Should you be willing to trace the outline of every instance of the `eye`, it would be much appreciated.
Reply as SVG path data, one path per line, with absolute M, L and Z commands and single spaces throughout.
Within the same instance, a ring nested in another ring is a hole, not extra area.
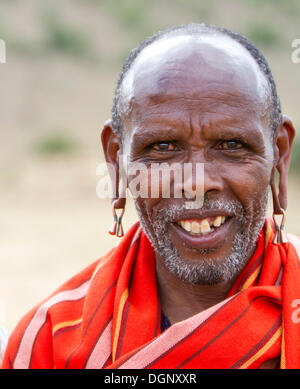
M 167 142 L 163 141 L 164 142 L 159 142 L 152 145 L 152 148 L 157 151 L 163 151 L 161 152 L 168 151 L 173 151 L 177 150 L 177 148 L 175 144 L 171 142 Z
M 224 141 L 220 143 L 219 142 L 218 148 L 224 150 L 235 150 L 243 148 L 245 146 L 244 143 L 241 142 L 237 140 L 227 140 L 229 141 Z

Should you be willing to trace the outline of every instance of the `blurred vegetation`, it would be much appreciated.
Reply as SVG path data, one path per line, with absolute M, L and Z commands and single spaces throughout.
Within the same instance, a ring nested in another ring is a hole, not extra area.
M 41 8 L 39 14 L 39 22 L 41 26 L 41 33 L 34 38 L 30 38 L 25 35 L 18 35 L 13 29 L 9 28 L 5 22 L 0 19 L 0 34 L 5 40 L 7 45 L 11 51 L 18 55 L 31 58 L 40 57 L 46 57 L 53 54 L 61 54 L 71 59 L 99 61 L 98 53 L 91 48 L 92 42 L 87 37 L 84 30 L 76 25 L 66 22 L 57 9 L 52 7 L 46 8 Z
M 74 56 L 82 57 L 90 53 L 90 42 L 86 38 L 84 32 L 80 29 L 69 25 L 61 19 L 57 11 L 51 10 L 47 10 L 42 14 L 45 37 L 43 42 L 46 50 L 53 51 L 57 51 L 66 54 L 70 54 Z
M 292 172 L 296 174 L 300 174 L 300 137 L 296 138 L 294 143 L 292 152 L 291 163 L 290 167 L 291 171 Z
M 134 47 L 139 41 L 156 31 L 177 23 L 198 22 L 217 23 L 223 16 L 218 14 L 227 10 L 226 3 L 219 0 L 204 1 L 194 0 L 89 0 L 69 0 L 70 7 L 93 7 L 95 13 L 99 13 L 99 24 L 102 18 L 112 19 L 120 28 L 120 34 L 124 30 L 124 35 L 130 47 Z M 84 23 L 73 22 L 68 18 L 60 2 L 47 0 L 43 2 L 36 2 L 38 23 L 40 27 L 40 34 L 33 39 L 20 34 L 5 22 L 4 17 L 0 15 L 0 33 L 10 45 L 11 49 L 22 55 L 46 55 L 56 51 L 75 58 L 98 57 L 99 53 L 94 44 L 96 40 L 110 39 L 101 35 L 101 24 L 99 27 L 99 35 L 92 37 Z M 241 12 L 246 14 L 247 23 L 242 22 L 245 15 L 241 15 L 240 21 L 232 15 L 232 20 L 228 19 L 228 24 L 235 24 L 235 29 L 248 37 L 258 44 L 266 46 L 274 46 L 289 39 L 287 28 L 280 28 L 279 22 L 293 22 L 290 18 L 292 14 L 296 19 L 298 24 L 300 12 L 300 2 L 296 0 L 238 0 L 231 2 L 231 9 L 236 2 Z M 109 61 L 110 55 L 102 57 L 102 62 Z M 11 0 L 16 4 L 21 0 Z
M 278 32 L 279 31 L 270 25 L 263 24 L 257 23 L 252 23 L 248 28 L 248 29 L 245 35 L 251 40 L 257 44 L 261 46 L 274 46 L 278 47 L 281 42 L 281 34 Z
M 122 23 L 125 27 L 135 31 L 140 29 L 146 25 L 148 21 L 147 17 L 149 5 L 150 3 L 145 0 L 138 0 L 140 1 L 134 0 L 129 1 L 127 0 L 113 0 L 115 1 L 106 2 L 107 9 L 112 13 L 113 17 Z
M 34 144 L 33 151 L 38 155 L 47 157 L 48 156 L 64 155 L 73 153 L 78 150 L 79 146 L 78 142 L 75 141 L 70 135 L 66 135 L 62 130 L 54 130 L 56 131 L 45 134 L 37 139 Z
M 68 56 L 73 60 L 92 59 L 97 61 L 101 58 L 101 65 L 114 63 L 117 67 L 125 57 L 118 47 L 112 47 L 110 51 L 104 50 L 97 44 L 106 43 L 110 38 L 103 33 L 101 24 L 102 20 L 112 20 L 119 30 L 119 39 L 125 43 L 121 47 L 134 47 L 143 39 L 154 32 L 172 25 L 190 22 L 201 22 L 222 24 L 247 36 L 257 44 L 264 47 L 277 47 L 281 44 L 287 43 L 291 38 L 289 34 L 289 28 L 279 28 L 291 24 L 299 24 L 300 4 L 299 0 L 237 0 L 230 2 L 228 7 L 220 0 L 202 1 L 194 0 L 69 0 L 69 7 L 90 8 L 92 12 L 99 14 L 99 35 L 91 34 L 85 23 L 74 21 L 63 11 L 68 7 L 55 0 L 36 1 L 36 21 L 41 32 L 34 37 L 22 33 L 5 22 L 5 16 L 0 14 L 0 35 L 5 39 L 11 50 L 20 55 L 33 56 L 47 56 L 56 52 Z M 234 9 L 235 2 L 239 11 L 239 17 L 235 18 Z M 222 13 L 227 12 L 228 22 L 224 23 Z M 14 3 L 20 4 L 20 0 L 10 0 Z M 5 1 L 2 6 L 9 3 Z

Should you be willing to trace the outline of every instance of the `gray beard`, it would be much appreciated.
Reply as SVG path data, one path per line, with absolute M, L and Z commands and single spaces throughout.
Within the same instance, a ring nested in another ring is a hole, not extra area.
M 185 205 L 179 206 L 173 205 L 167 208 L 159 210 L 154 219 L 147 213 L 147 218 L 144 217 L 140 208 L 135 200 L 135 204 L 140 221 L 142 227 L 150 241 L 155 251 L 163 261 L 168 270 L 174 275 L 186 282 L 191 284 L 212 285 L 225 281 L 233 280 L 242 270 L 254 252 L 259 233 L 263 227 L 265 219 L 268 199 L 268 191 L 261 201 L 253 201 L 254 216 L 250 219 L 247 215 L 241 203 L 237 201 L 229 201 L 225 203 L 218 200 L 205 200 L 202 209 L 215 209 L 224 210 L 235 215 L 236 221 L 240 224 L 240 228 L 234 239 L 232 249 L 228 256 L 221 258 L 209 259 L 205 258 L 209 251 L 208 249 L 196 250 L 201 260 L 195 262 L 187 261 L 178 254 L 178 251 L 169 238 L 167 233 L 168 223 L 187 209 Z M 143 209 L 146 213 L 147 209 L 143 199 Z

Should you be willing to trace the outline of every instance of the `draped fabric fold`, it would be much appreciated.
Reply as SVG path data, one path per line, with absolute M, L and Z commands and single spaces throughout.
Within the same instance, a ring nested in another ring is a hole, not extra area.
M 95 368 L 122 369 L 169 368 L 202 369 L 259 368 L 269 361 L 278 361 L 278 368 L 300 368 L 300 273 L 299 258 L 293 245 L 289 243 L 273 244 L 274 231 L 272 221 L 267 219 L 259 236 L 256 249 L 251 259 L 238 277 L 225 300 L 194 316 L 173 325 L 161 334 L 161 312 L 156 280 L 154 250 L 138 222 L 131 228 L 118 246 L 70 280 L 23 318 L 12 334 L 4 357 L 3 368 Z

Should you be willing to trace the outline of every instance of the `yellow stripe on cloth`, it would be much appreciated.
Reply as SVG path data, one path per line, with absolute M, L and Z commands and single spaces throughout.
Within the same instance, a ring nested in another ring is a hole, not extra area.
M 262 265 L 262 263 L 247 279 L 241 288 L 241 290 L 244 290 L 248 288 L 256 279 L 261 269 Z
M 53 335 L 59 330 L 63 328 L 64 328 L 76 325 L 82 322 L 82 317 L 79 318 L 74 320 L 68 321 L 64 321 L 57 324 L 53 327 L 52 334 Z
M 128 289 L 129 288 L 125 289 L 122 295 L 120 300 L 119 307 L 117 315 L 116 325 L 113 342 L 112 359 L 114 363 L 115 361 L 116 353 L 119 336 L 120 329 L 121 325 L 122 316 L 125 303 L 128 297 L 129 291 L 128 293 Z
M 280 368 L 282 369 L 286 369 L 286 365 L 285 350 L 285 340 L 284 336 L 283 323 L 282 326 L 282 334 L 281 351 Z
M 239 368 L 241 369 L 245 369 L 249 367 L 252 364 L 266 352 L 268 351 L 280 336 L 282 331 L 282 327 L 279 327 L 278 329 L 265 345 L 254 355 L 246 362 Z
M 269 241 L 273 231 L 272 228 L 272 227 L 269 221 L 267 219 L 265 234 L 265 249 L 269 243 Z

